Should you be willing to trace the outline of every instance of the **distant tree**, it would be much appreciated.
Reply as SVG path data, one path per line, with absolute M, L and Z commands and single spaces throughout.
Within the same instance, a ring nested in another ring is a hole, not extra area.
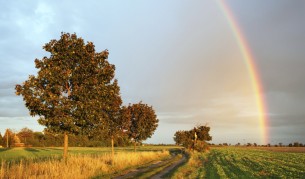
M 197 140 L 205 141 L 209 141 L 213 139 L 212 138 L 209 133 L 210 129 L 210 127 L 206 125 L 198 125 L 198 126 L 194 128 L 194 132 L 195 131 L 197 136 Z
M 128 129 L 126 132 L 130 139 L 133 141 L 134 145 L 134 150 L 136 150 L 136 144 L 141 142 L 152 136 L 158 125 L 159 120 L 158 120 L 154 110 L 152 106 L 148 106 L 147 104 L 143 104 L 142 102 L 138 102 L 140 103 L 130 105 L 126 108 L 129 110 L 129 121 Z
M 257 147 L 257 143 L 252 144 L 255 146 L 253 147 Z
M 194 143 L 193 136 L 195 135 L 193 134 L 189 131 L 182 131 L 180 130 L 178 131 L 174 134 L 174 141 L 175 141 L 177 145 L 181 145 L 189 149 L 191 149 L 193 147 Z
M 5 133 L 3 137 L 3 146 L 6 146 L 7 148 L 11 147 L 14 141 L 14 134 L 12 130 L 10 129 L 6 129 Z
M 26 106 L 29 110 L 32 116 L 40 116 L 38 122 L 46 127 L 49 132 L 56 133 L 62 133 L 64 137 L 64 160 L 67 156 L 68 142 L 68 134 L 88 134 L 96 128 L 102 129 L 101 125 L 107 125 L 106 121 L 109 115 L 106 111 L 111 111 L 112 107 L 112 93 L 116 93 L 118 89 L 117 81 L 114 78 L 115 66 L 111 64 L 107 61 L 108 55 L 108 51 L 106 50 L 99 53 L 95 51 L 95 48 L 92 42 L 85 44 L 83 39 L 76 36 L 76 34 L 62 33 L 60 40 L 52 40 L 43 47 L 46 51 L 50 53 L 51 57 L 44 57 L 40 60 L 36 59 L 35 62 L 38 73 L 36 77 L 32 75 L 21 85 L 16 85 L 16 95 L 22 95 Z
M 174 139 L 177 145 L 181 145 L 189 149 L 191 149 L 199 151 L 203 151 L 207 149 L 208 149 L 208 144 L 205 142 L 212 140 L 212 137 L 209 135 L 210 127 L 209 127 L 205 125 L 198 125 L 198 126 L 193 128 L 192 130 L 186 131 L 177 131 L 174 135 Z M 226 145 L 228 145 L 227 142 Z
M 292 143 L 288 143 L 290 144 L 287 146 L 292 147 L 293 147 Z
M 299 142 L 294 142 L 293 147 L 299 147 Z
M 0 144 L 2 147 L 3 143 L 3 138 L 0 132 Z
M 24 142 L 25 146 L 26 144 L 26 139 L 33 136 L 33 131 L 30 129 L 26 127 L 24 128 L 23 128 L 18 132 L 18 136 L 22 138 Z
M 280 148 L 281 146 L 282 148 L 283 144 L 281 142 L 278 144 Z

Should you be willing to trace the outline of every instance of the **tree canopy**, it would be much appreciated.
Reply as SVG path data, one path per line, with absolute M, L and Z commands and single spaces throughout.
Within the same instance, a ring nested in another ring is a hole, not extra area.
M 112 120 L 116 120 L 119 112 L 122 101 L 119 92 L 118 81 L 114 79 L 115 73 L 115 66 L 109 63 L 107 59 L 109 54 L 107 50 L 100 52 L 96 52 L 94 44 L 91 42 L 84 43 L 83 38 L 78 38 L 76 34 L 62 33 L 60 40 L 52 40 L 42 47 L 51 54 L 50 57 L 45 57 L 35 60 L 35 65 L 39 72 L 36 76 L 32 75 L 21 85 L 16 85 L 16 95 L 22 95 L 26 106 L 29 110 L 32 116 L 39 116 L 38 122 L 46 127 L 48 131 L 56 133 L 65 133 L 64 151 L 67 151 L 68 138 L 67 133 L 74 134 L 84 134 L 91 135 L 97 130 L 104 130 L 109 128 Z
M 46 51 L 50 53 L 50 57 L 44 57 L 40 60 L 36 58 L 35 63 L 38 73 L 36 76 L 32 75 L 21 85 L 16 85 L 16 95 L 22 95 L 31 115 L 40 117 L 38 121 L 42 125 L 46 126 L 49 131 L 57 133 L 67 132 L 68 133 L 89 133 L 96 124 L 107 125 L 104 119 L 108 119 L 111 112 L 118 110 L 121 103 L 121 99 L 119 95 L 119 87 L 117 82 L 114 78 L 115 66 L 111 64 L 107 61 L 108 55 L 108 51 L 106 50 L 99 53 L 95 51 L 95 47 L 91 41 L 85 44 L 83 39 L 76 36 L 76 34 L 62 33 L 60 40 L 52 40 L 43 47 Z
M 177 131 L 174 135 L 174 139 L 177 145 L 181 145 L 187 148 L 200 151 L 203 151 L 208 148 L 206 141 L 208 141 L 212 140 L 212 138 L 209 133 L 210 129 L 211 128 L 205 125 L 199 125 L 188 131 Z
M 127 107 L 128 111 L 129 111 L 127 117 L 128 115 L 129 121 L 129 125 L 127 133 L 130 139 L 134 141 L 136 143 L 140 142 L 149 138 L 153 135 L 158 125 L 159 120 L 158 120 L 154 110 L 152 106 L 148 106 L 147 104 L 143 104 L 142 102 L 138 102 L 140 103 L 130 105 Z

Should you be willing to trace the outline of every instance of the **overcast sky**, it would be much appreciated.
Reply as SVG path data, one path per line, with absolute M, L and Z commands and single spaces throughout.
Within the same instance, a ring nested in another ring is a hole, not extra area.
M 121 94 L 125 104 L 142 101 L 154 107 L 160 121 L 159 126 L 152 138 L 146 141 L 150 143 L 173 143 L 173 136 L 176 130 L 188 130 L 197 124 L 209 124 L 214 143 L 261 142 L 261 138 L 256 105 L 248 71 L 233 33 L 216 0 L 202 0 L 186 1 L 180 0 L 122 1 L 91 1 L 58 0 L 48 1 L 10 1 L 0 0 L 0 131 L 3 135 L 5 128 L 19 130 L 25 126 L 39 132 L 44 128 L 38 124 L 36 118 L 31 117 L 20 96 L 16 96 L 14 87 L 27 79 L 28 75 L 38 73 L 34 67 L 34 59 L 48 55 L 41 47 L 52 39 L 59 39 L 61 32 L 75 33 L 86 41 L 93 41 L 97 51 L 110 50 L 109 61 L 116 66 L 116 77 L 121 88 Z M 286 143 L 297 141 L 305 143 L 305 0 L 226 0 L 228 5 L 232 11 L 253 53 L 263 85 L 268 108 L 267 114 L 269 121 L 270 142 L 275 143 L 282 142 Z

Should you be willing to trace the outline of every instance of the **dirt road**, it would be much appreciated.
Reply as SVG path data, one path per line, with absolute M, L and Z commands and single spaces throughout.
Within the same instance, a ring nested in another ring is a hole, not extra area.
M 133 170 L 122 176 L 118 176 L 113 178 L 116 179 L 121 179 L 140 178 L 148 178 L 157 179 L 161 178 L 172 171 L 176 167 L 186 161 L 186 157 L 184 154 L 178 161 L 177 158 L 178 157 L 175 153 L 170 159 L 163 161 L 157 161 L 151 165 L 147 167 Z M 154 170 L 158 172 L 155 173 L 147 177 L 141 177 L 142 174 L 146 174 Z

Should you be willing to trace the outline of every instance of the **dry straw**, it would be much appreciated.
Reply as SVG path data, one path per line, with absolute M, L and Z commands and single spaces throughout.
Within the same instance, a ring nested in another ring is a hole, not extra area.
M 158 160 L 165 158 L 169 156 L 169 151 L 155 152 L 149 151 L 151 152 L 121 152 L 116 154 L 113 163 L 111 158 L 111 154 L 91 155 L 70 155 L 68 159 L 67 164 L 60 159 L 54 157 L 47 160 L 41 161 L 27 160 L 16 163 L 11 163 L 2 161 L 0 171 L 0 178 L 25 179 L 35 179 L 39 178 L 44 179 L 50 179 L 67 178 L 71 179 L 75 178 L 79 179 L 84 178 L 89 178 L 95 176 L 111 175 L 119 171 L 122 171 L 133 167 L 142 165 L 153 161 Z

